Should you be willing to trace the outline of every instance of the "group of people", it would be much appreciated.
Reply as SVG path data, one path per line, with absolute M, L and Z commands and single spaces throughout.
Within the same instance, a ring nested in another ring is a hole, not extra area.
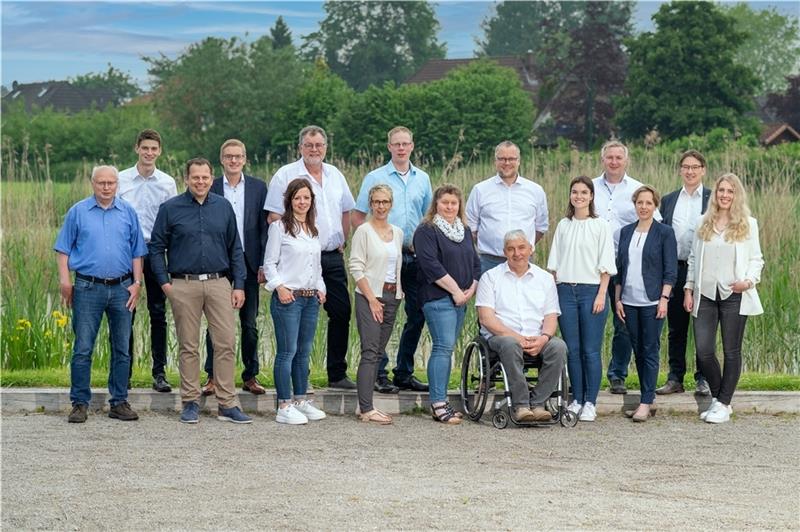
M 446 183 L 433 190 L 428 174 L 409 161 L 415 146 L 411 130 L 398 126 L 387 133 L 390 162 L 366 175 L 355 200 L 341 171 L 326 162 L 327 134 L 317 125 L 299 131 L 299 159 L 279 169 L 268 184 L 244 173 L 247 147 L 237 139 L 226 140 L 219 152 L 224 174 L 215 179 L 210 161 L 196 157 L 185 164 L 186 193 L 178 195 L 174 179 L 155 168 L 162 140 L 155 130 L 142 130 L 136 140 L 137 165 L 120 173 L 113 166 L 97 166 L 92 173 L 93 195 L 71 207 L 56 242 L 62 303 L 74 306 L 70 422 L 85 422 L 91 395 L 89 381 L 92 353 L 103 313 L 108 315 L 112 351 L 109 385 L 111 418 L 134 421 L 138 417 L 127 402 L 133 349 L 132 326 L 141 286 L 146 286 L 150 319 L 153 389 L 171 392 L 166 376 L 166 300 L 171 304 L 179 346 L 181 423 L 198 423 L 201 395 L 217 395 L 219 420 L 245 424 L 253 421 L 241 409 L 235 389 L 235 311 L 240 315 L 243 390 L 256 394 L 266 393 L 259 381 L 258 333 L 259 285 L 271 292 L 270 309 L 277 347 L 273 372 L 278 403 L 276 422 L 295 425 L 326 418 L 308 392 L 309 362 L 321 305 L 328 315 L 327 370 L 329 387 L 357 390 L 359 420 L 390 425 L 392 417 L 374 408 L 373 393 L 428 392 L 432 419 L 447 424 L 459 424 L 464 416 L 446 400 L 453 351 L 463 325 L 467 305 L 474 296 L 481 332 L 506 369 L 516 419 L 542 422 L 552 416 L 543 405 L 556 387 L 566 362 L 573 396 L 568 408 L 582 421 L 594 421 L 602 371 L 600 351 L 608 311 L 614 314 L 614 338 L 608 374 L 611 393 L 626 393 L 625 378 L 633 349 L 641 388 L 640 407 L 625 414 L 640 422 L 655 414 L 655 394 L 684 392 L 685 354 L 690 315 L 694 316 L 698 392 L 712 395 L 711 407 L 700 418 L 715 423 L 729 420 L 731 399 L 741 371 L 741 348 L 746 317 L 763 312 L 755 289 L 763 266 L 756 221 L 750 215 L 741 181 L 731 173 L 717 178 L 712 191 L 702 186 L 706 163 L 701 153 L 690 149 L 679 158 L 683 187 L 664 197 L 627 175 L 628 149 L 618 141 L 608 141 L 600 151 L 604 173 L 593 179 L 581 175 L 570 182 L 568 209 L 555 230 L 546 270 L 531 263 L 535 245 L 549 229 L 547 199 L 542 186 L 519 175 L 520 149 L 509 140 L 495 148 L 496 175 L 474 185 L 466 201 L 460 188 Z M 355 383 L 348 377 L 346 357 L 351 310 L 348 272 L 355 283 L 355 317 L 362 349 Z M 415 352 L 425 323 L 432 339 L 426 385 L 414 376 Z M 663 320 L 669 320 L 669 375 L 666 384 L 656 390 Z M 390 380 L 386 348 L 402 302 L 406 317 Z M 205 385 L 201 387 L 199 342 L 202 315 L 208 320 Z M 530 392 L 523 372 L 527 357 L 541 357 L 538 385 Z M 722 333 L 724 368 L 720 367 L 715 350 L 718 325 Z

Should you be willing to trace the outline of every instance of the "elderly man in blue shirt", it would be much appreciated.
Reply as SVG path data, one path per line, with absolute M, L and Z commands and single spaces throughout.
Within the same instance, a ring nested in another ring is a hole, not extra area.
M 127 399 L 128 374 L 131 361 L 128 348 L 132 317 L 142 284 L 142 257 L 148 253 L 136 213 L 130 204 L 116 196 L 119 178 L 118 170 L 112 166 L 98 166 L 93 169 L 91 178 L 93 195 L 73 205 L 68 212 L 63 226 L 55 242 L 62 304 L 73 307 L 73 329 L 75 336 L 71 361 L 71 381 L 70 398 L 73 408 L 67 420 L 72 423 L 86 422 L 91 393 L 90 385 L 92 354 L 103 315 L 107 315 L 112 348 L 108 386 L 111 395 L 109 417 L 126 421 L 136 420 L 139 416 L 131 409 Z M 74 285 L 70 271 L 76 272 Z
M 389 223 L 400 227 L 404 234 L 401 281 L 405 297 L 405 310 L 407 318 L 399 344 L 393 384 L 389 381 L 386 369 L 389 357 L 385 354 L 380 364 L 375 390 L 381 393 L 397 393 L 399 389 L 419 391 L 427 391 L 429 386 L 414 378 L 414 356 L 424 324 L 424 316 L 417 302 L 417 263 L 412 244 L 414 232 L 432 201 L 432 189 L 428 174 L 410 163 L 410 157 L 414 147 L 412 132 L 407 128 L 400 126 L 389 130 L 387 147 L 392 157 L 389 163 L 369 173 L 364 179 L 350 220 L 354 228 L 365 222 L 369 208 L 369 189 L 378 184 L 387 184 L 392 188 L 394 200 L 389 216 Z

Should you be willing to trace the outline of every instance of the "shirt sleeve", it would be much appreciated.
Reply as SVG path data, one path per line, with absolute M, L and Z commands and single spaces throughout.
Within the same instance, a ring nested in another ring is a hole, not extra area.
M 224 202 L 228 216 L 228 224 L 227 233 L 229 262 L 233 279 L 233 288 L 243 290 L 247 273 L 244 258 L 243 250 L 237 227 L 235 214 L 230 203 L 225 200 Z
M 355 209 L 365 214 L 369 213 L 369 200 L 368 202 L 369 191 L 372 185 L 372 173 L 366 175 L 363 181 L 357 198 L 355 204 Z
M 355 201 L 346 179 L 345 179 L 344 175 L 340 173 L 341 178 L 342 182 L 343 193 L 342 202 L 342 212 L 345 213 L 351 211 L 356 205 Z
M 366 230 L 362 229 L 365 225 L 361 224 L 356 230 L 352 238 L 349 262 L 349 270 L 351 275 L 356 283 L 361 279 L 365 277 L 367 249 L 366 234 Z
M 269 226 L 263 266 L 264 273 L 267 281 L 265 285 L 266 289 L 272 291 L 282 284 L 282 282 L 278 274 L 277 265 L 279 260 L 283 228 L 283 224 L 278 220 L 269 225 Z
M 283 197 L 287 187 L 286 178 L 281 168 L 274 175 L 269 184 L 266 199 L 264 206 L 264 210 L 281 215 L 284 213 L 283 201 Z
M 617 273 L 616 263 L 614 253 L 614 239 L 610 224 L 601 218 L 595 218 L 596 222 L 600 227 L 598 242 L 598 261 L 597 270 L 600 274 L 607 273 L 612 276 Z
M 77 210 L 74 206 L 69 209 L 65 218 L 64 224 L 59 232 L 54 246 L 54 250 L 65 255 L 69 256 L 73 250 L 77 237 L 78 230 L 77 217 Z
M 426 282 L 431 284 L 449 274 L 448 273 L 438 258 L 438 247 L 436 239 L 435 228 L 423 223 L 416 230 L 413 237 L 414 247 L 416 253 L 418 266 Z
M 549 228 L 549 215 L 547 199 L 543 189 L 539 188 L 539 193 L 540 191 L 537 212 L 535 223 L 535 229 L 537 232 L 546 233 Z
M 127 212 L 127 213 L 131 220 L 131 244 L 132 256 L 135 258 L 143 257 L 148 255 L 148 249 L 144 239 L 143 233 L 139 222 L 138 217 L 132 207 L 130 207 Z
M 466 214 L 468 226 L 473 233 L 477 233 L 480 216 L 479 198 L 478 200 L 479 192 L 478 188 L 476 185 L 469 194 L 466 206 Z
M 548 275 L 547 280 L 546 296 L 544 308 L 544 316 L 551 314 L 561 315 L 560 307 L 558 299 L 557 288 L 552 276 Z
M 760 282 L 761 278 L 761 274 L 764 264 L 762 252 L 760 246 L 759 227 L 756 219 L 752 217 L 749 218 L 750 230 L 750 234 L 747 240 L 749 251 L 749 260 L 746 271 L 745 278 L 751 281 L 754 286 Z
M 153 228 L 149 245 L 149 256 L 153 273 L 159 285 L 163 285 L 170 282 L 168 274 L 165 253 L 168 247 L 170 240 L 170 231 L 167 212 L 164 203 L 159 208 Z
M 564 231 L 565 223 L 563 219 L 557 226 L 553 238 L 547 264 L 547 270 L 549 270 L 557 273 L 559 269 L 560 254 L 559 252 L 561 240 L 561 233 Z
M 475 305 L 477 307 L 485 307 L 495 309 L 494 279 L 490 269 L 481 276 L 477 289 Z

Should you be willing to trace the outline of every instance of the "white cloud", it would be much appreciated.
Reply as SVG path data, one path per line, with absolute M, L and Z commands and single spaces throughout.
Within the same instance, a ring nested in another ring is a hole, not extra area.
M 181 4 L 187 7 L 198 10 L 218 12 L 226 12 L 246 14 L 259 14 L 263 15 L 289 17 L 322 19 L 324 13 L 320 10 L 315 11 L 303 10 L 295 10 L 276 7 L 267 7 L 271 2 L 226 3 L 217 1 L 206 3 L 191 3 Z
M 46 22 L 46 19 L 35 15 L 29 10 L 21 4 L 14 2 L 0 2 L 0 14 L 3 26 L 18 26 L 32 24 L 36 24 Z

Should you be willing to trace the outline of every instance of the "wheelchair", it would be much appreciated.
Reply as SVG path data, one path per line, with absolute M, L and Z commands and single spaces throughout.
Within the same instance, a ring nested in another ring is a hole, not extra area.
M 559 385 L 545 403 L 545 407 L 552 415 L 552 420 L 525 422 L 516 420 L 513 415 L 513 405 L 506 372 L 497 354 L 489 349 L 488 341 L 479 334 L 466 346 L 462 366 L 461 382 L 460 389 L 463 413 L 472 421 L 479 422 L 484 414 L 490 393 L 496 389 L 496 385 L 502 384 L 504 392 L 500 400 L 494 392 L 493 402 L 492 425 L 498 429 L 504 429 L 511 423 L 517 426 L 542 426 L 559 424 L 564 427 L 574 427 L 578 421 L 578 416 L 567 409 L 569 394 L 567 370 L 565 366 L 559 379 Z M 529 387 L 538 380 L 538 375 L 531 376 L 531 370 L 538 370 L 541 366 L 541 357 L 525 357 L 524 369 Z

